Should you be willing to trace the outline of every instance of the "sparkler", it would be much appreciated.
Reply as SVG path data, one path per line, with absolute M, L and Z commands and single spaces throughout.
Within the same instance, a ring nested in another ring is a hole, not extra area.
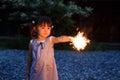
M 73 48 L 79 51 L 84 50 L 88 43 L 90 43 L 90 40 L 86 37 L 84 36 L 84 32 L 81 32 L 79 31 L 76 36 L 71 38 L 72 42 L 71 44 L 73 45 Z

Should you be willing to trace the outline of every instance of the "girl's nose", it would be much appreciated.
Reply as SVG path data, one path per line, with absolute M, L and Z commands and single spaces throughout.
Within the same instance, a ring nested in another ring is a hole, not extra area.
M 44 32 L 48 32 L 48 29 L 46 28 L 45 27 Z

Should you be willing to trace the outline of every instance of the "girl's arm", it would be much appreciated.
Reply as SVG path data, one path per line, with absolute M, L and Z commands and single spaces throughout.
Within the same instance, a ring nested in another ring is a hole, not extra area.
M 62 36 L 58 37 L 52 37 L 52 42 L 54 43 L 58 43 L 67 42 L 71 42 L 72 38 L 73 37 L 67 36 Z
M 30 71 L 32 60 L 32 44 L 30 42 L 29 46 L 29 50 L 27 62 L 26 72 L 26 76 L 28 79 L 30 75 Z

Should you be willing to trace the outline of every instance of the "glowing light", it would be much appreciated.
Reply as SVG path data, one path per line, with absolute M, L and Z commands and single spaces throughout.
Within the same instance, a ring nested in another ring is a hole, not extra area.
M 76 36 L 72 38 L 72 42 L 73 48 L 78 50 L 79 51 L 85 49 L 85 47 L 86 47 L 89 42 L 90 44 L 90 40 L 88 39 L 84 36 L 84 32 L 80 32 L 80 30 Z

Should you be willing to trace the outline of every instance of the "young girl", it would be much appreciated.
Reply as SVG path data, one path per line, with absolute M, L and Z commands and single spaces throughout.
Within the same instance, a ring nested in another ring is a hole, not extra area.
M 58 80 L 58 75 L 55 61 L 54 56 L 54 48 L 53 48 L 55 43 L 66 42 L 67 42 L 71 41 L 70 37 L 66 36 L 62 36 L 58 37 L 50 36 L 52 29 L 52 23 L 49 17 L 45 16 L 40 16 L 42 17 L 39 17 L 37 24 L 35 27 L 37 32 L 37 37 L 31 40 L 29 46 L 29 53 L 27 63 L 27 71 L 26 75 L 29 80 Z

